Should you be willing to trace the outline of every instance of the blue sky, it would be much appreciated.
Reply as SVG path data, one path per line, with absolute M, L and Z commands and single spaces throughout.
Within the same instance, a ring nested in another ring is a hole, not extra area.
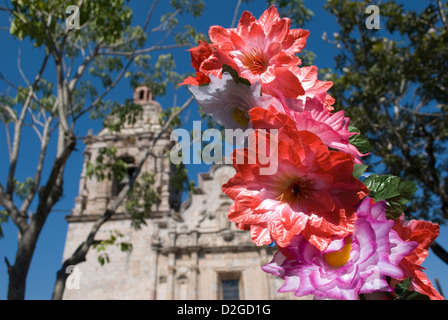
M 80 143 L 77 150 L 69 160 L 66 171 L 64 197 L 56 206 L 55 211 L 51 213 L 39 239 L 29 273 L 26 299 L 50 299 L 57 271 L 60 267 L 67 228 L 67 224 L 64 218 L 71 210 L 78 192 L 78 185 L 83 157 L 83 147 Z M 307 48 L 316 54 L 315 64 L 321 69 L 334 66 L 335 48 L 321 39 L 323 32 L 331 36 L 338 29 L 334 18 L 322 9 L 326 0 L 307 0 L 306 4 L 314 13 L 314 18 L 306 27 L 311 33 L 307 43 Z M 24 84 L 17 70 L 17 55 L 20 48 L 22 57 L 21 63 L 29 78 L 33 78 L 41 60 L 42 52 L 34 48 L 26 41 L 22 42 L 12 39 L 7 30 L 0 30 L 0 39 L 2 46 L 0 53 L 0 72 L 15 83 Z M 206 34 L 210 25 L 230 26 L 237 0 L 224 1 L 206 0 L 206 10 L 199 20 L 190 18 L 181 21 L 192 25 Z M 0 240 L 0 299 L 6 299 L 8 278 L 4 261 L 5 255 L 12 263 L 17 245 L 17 229 L 11 221 L 3 225 L 5 237 Z M 448 267 L 431 252 L 424 265 L 428 269 L 427 274 L 430 279 L 439 278 L 443 289 L 448 293 Z M 25 155 L 18 166 L 28 168 L 27 163 L 33 163 L 32 156 L 39 146 L 39 140 L 28 130 L 21 152 Z M 130 2 L 134 10 L 135 22 L 143 24 L 147 12 L 152 1 L 134 0 Z M 173 51 L 179 72 L 192 72 L 189 53 L 182 49 Z M 121 102 L 132 97 L 132 92 L 128 84 L 123 81 L 109 97 Z M 8 168 L 8 160 L 4 127 L 0 125 L 0 168 Z M 255 0 L 248 5 L 242 5 L 239 14 L 244 10 L 249 10 L 258 18 L 266 8 L 266 0 Z M 191 129 L 192 122 L 199 119 L 194 103 L 183 119 L 187 130 Z M 91 127 L 96 134 L 100 128 L 100 124 L 86 120 L 79 128 L 77 134 L 84 136 Z M 196 180 L 197 174 L 208 169 L 205 165 L 188 165 L 190 178 Z M 173 106 L 173 91 L 172 87 L 165 97 L 156 98 L 165 107 Z M 438 242 L 448 249 L 448 228 L 443 227 Z M 178 105 L 190 96 L 185 88 L 176 89 Z M 155 13 L 156 18 L 166 11 L 166 1 L 161 1 L 161 5 Z M 426 1 L 414 0 L 406 1 L 406 5 L 417 6 L 426 5 Z M 9 25 L 5 14 L 0 12 L 0 27 Z M 19 180 L 32 175 L 24 168 L 19 174 Z M 7 85 L 0 81 L 0 92 L 5 92 Z M 5 170 L 0 171 L 0 181 L 5 181 Z

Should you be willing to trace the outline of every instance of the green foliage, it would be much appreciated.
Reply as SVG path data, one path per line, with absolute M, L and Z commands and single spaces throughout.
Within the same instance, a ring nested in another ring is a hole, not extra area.
M 379 175 L 373 174 L 366 178 L 363 182 L 367 188 L 371 191 L 370 197 L 374 198 L 377 201 L 386 200 L 387 206 L 386 213 L 387 219 L 398 219 L 406 209 L 407 205 L 418 188 L 414 182 L 401 179 L 401 178 L 389 175 Z
M 178 44 L 182 44 L 187 43 L 191 40 L 191 43 L 198 44 L 200 40 L 205 41 L 206 41 L 204 34 L 200 33 L 197 33 L 195 28 L 193 26 L 189 25 L 184 25 L 183 28 L 184 32 L 176 34 L 175 39 L 176 43 Z
M 412 278 L 409 278 L 404 280 L 400 283 L 396 285 L 395 290 L 395 300 L 429 300 L 431 299 L 427 296 L 422 294 L 416 291 L 410 291 L 410 287 Z
M 94 163 L 87 162 L 86 174 L 88 178 L 96 177 L 100 181 L 105 179 L 121 181 L 127 171 L 128 165 L 121 158 L 117 157 L 117 147 L 104 148 L 99 148 L 98 155 L 96 158 Z
M 101 90 L 96 81 L 98 80 L 106 90 L 116 85 L 120 72 L 124 70 L 124 76 L 134 88 L 143 84 L 150 86 L 154 96 L 165 95 L 168 85 L 181 82 L 183 76 L 175 72 L 176 65 L 171 54 L 165 52 L 151 57 L 153 51 L 164 49 L 163 42 L 164 38 L 151 48 L 140 53 L 139 49 L 147 46 L 147 30 L 143 30 L 141 26 L 132 26 L 133 11 L 127 5 L 130 0 L 120 0 L 111 2 L 106 0 L 94 1 L 77 1 L 70 3 L 64 0 L 43 1 L 23 0 L 12 0 L 13 17 L 10 29 L 11 34 L 21 40 L 28 37 L 36 47 L 42 47 L 54 57 L 58 65 L 65 59 L 66 66 L 71 62 L 66 59 L 90 59 L 89 50 L 94 56 L 87 69 L 92 80 L 80 80 L 69 94 L 70 98 L 69 113 L 76 119 L 88 111 L 92 119 L 104 119 L 110 114 L 125 113 L 116 109 L 123 107 L 116 102 L 100 96 Z M 178 46 L 188 46 L 201 37 L 190 24 L 176 30 L 178 24 L 177 16 L 188 13 L 198 18 L 202 13 L 205 5 L 203 1 L 195 0 L 170 1 L 174 10 L 161 17 L 162 25 L 152 30 L 166 32 Z M 39 101 L 31 103 L 34 110 L 41 109 L 52 110 L 56 100 L 56 83 L 42 78 L 35 89 L 35 93 L 40 93 Z M 75 5 L 79 6 L 80 30 L 68 30 L 65 25 L 66 19 L 70 14 L 65 12 L 68 5 Z M 17 97 L 9 105 L 23 104 L 28 94 L 28 87 L 18 87 Z M 8 121 L 9 115 L 0 110 L 0 116 Z M 76 63 L 69 68 L 76 71 Z M 113 131 L 120 127 L 114 125 Z M 98 51 L 93 53 L 95 46 Z
M 143 84 L 151 87 L 153 95 L 156 96 L 165 95 L 168 84 L 176 84 L 182 82 L 183 76 L 173 70 L 177 67 L 171 53 L 158 55 L 156 63 L 151 65 L 151 56 L 147 54 L 143 55 L 139 55 L 135 58 L 134 63 L 137 69 L 138 70 L 130 75 L 130 83 L 132 87 L 136 87 L 139 85 Z
M 369 165 L 359 164 L 354 164 L 354 168 L 353 175 L 355 178 L 360 178 L 369 167 Z
M 3 228 L 2 230 L 2 225 L 3 223 L 8 221 L 9 217 L 7 210 L 0 210 L 0 239 L 4 237 Z
M 103 87 L 107 87 L 111 85 L 113 81 L 112 77 L 113 73 L 122 69 L 123 65 L 120 57 L 110 56 L 100 56 L 93 62 L 91 68 L 90 66 L 89 73 L 93 76 L 98 78 L 102 83 Z
M 98 261 L 102 266 L 106 263 L 110 262 L 109 256 L 106 251 L 108 247 L 113 246 L 119 247 L 122 252 L 132 252 L 133 246 L 130 242 L 118 241 L 124 237 L 122 233 L 117 230 L 110 230 L 110 238 L 96 242 L 93 246 L 97 251 L 99 253 L 98 257 Z
M 0 108 L 0 121 L 1 121 L 6 125 L 8 125 L 12 120 L 11 116 L 4 108 Z M 14 105 L 13 98 L 12 98 L 8 96 L 3 96 L 5 95 L 0 94 L 0 105 Z M 17 112 L 16 112 L 13 110 L 14 113 L 17 118 Z
M 365 154 L 369 153 L 372 149 L 372 147 L 368 139 L 363 135 L 360 132 L 356 127 L 351 126 L 348 127 L 349 132 L 356 132 L 359 134 L 355 134 L 351 136 L 350 136 L 349 140 L 350 144 L 351 144 L 357 148 L 360 153 Z
M 104 127 L 108 129 L 112 132 L 120 132 L 122 128 L 123 128 L 127 125 L 131 125 L 135 124 L 138 119 L 141 115 L 143 110 L 142 106 L 138 104 L 134 104 L 132 100 L 126 100 L 124 105 L 115 104 L 117 105 L 112 108 L 110 115 L 106 119 L 104 123 Z
M 170 0 L 170 3 L 173 8 L 180 11 L 180 13 L 188 13 L 192 14 L 196 18 L 200 17 L 205 7 L 205 2 L 202 0 Z
M 159 123 L 164 126 L 166 122 L 175 114 L 180 110 L 180 107 L 171 107 L 169 108 L 165 108 L 161 113 L 159 116 Z M 181 126 L 181 122 L 180 115 L 176 115 L 172 120 L 170 124 L 170 129 L 174 129 Z
M 170 189 L 175 192 L 181 192 L 185 191 L 194 192 L 196 191 L 195 182 L 196 181 L 190 180 L 189 180 L 187 168 L 186 170 L 185 166 L 181 163 L 177 165 L 173 164 L 172 165 L 172 175 L 170 181 Z
M 23 183 L 16 180 L 14 180 L 15 186 L 14 190 L 15 190 L 17 196 L 22 200 L 24 200 L 31 191 L 34 183 L 33 178 L 29 177 Z
M 246 79 L 239 76 L 237 71 L 232 68 L 231 66 L 224 64 L 222 68 L 222 73 L 227 72 L 231 75 L 236 84 L 242 83 L 243 84 L 248 86 L 252 86 L 251 85 L 250 81 Z
M 63 36 L 66 31 L 65 26 L 65 19 L 69 16 L 65 12 L 66 8 L 70 3 L 64 0 L 39 1 L 27 0 L 11 0 L 14 17 L 9 31 L 21 41 L 26 37 L 30 37 L 34 44 L 39 47 L 43 45 L 50 48 L 54 47 L 55 40 Z M 95 1 L 77 1 L 72 4 L 79 5 L 79 9 L 80 25 L 84 26 L 92 41 L 107 44 L 114 44 L 119 40 L 121 40 L 126 28 L 130 25 L 132 17 L 132 10 L 128 7 L 124 5 L 127 1 L 121 0 L 112 1 L 104 0 L 99 0 Z M 74 30 L 70 32 L 75 39 L 81 35 Z
M 129 193 L 126 202 L 125 206 L 126 212 L 130 215 L 131 219 L 131 226 L 137 230 L 141 228 L 141 225 L 146 225 L 145 219 L 149 218 L 153 209 L 153 206 L 159 202 L 159 194 L 153 189 L 155 181 L 153 175 L 147 172 L 143 172 L 140 177 L 135 183 L 132 189 Z

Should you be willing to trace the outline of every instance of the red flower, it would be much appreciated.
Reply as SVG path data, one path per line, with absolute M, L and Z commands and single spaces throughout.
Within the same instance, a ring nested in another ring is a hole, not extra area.
M 400 236 L 404 240 L 414 241 L 418 243 L 418 247 L 401 260 L 400 266 L 404 274 L 403 278 L 398 280 L 403 280 L 412 277 L 411 286 L 410 288 L 420 293 L 428 296 L 432 300 L 444 300 L 443 296 L 440 295 L 434 287 L 423 271 L 425 269 L 421 265 L 429 254 L 428 250 L 431 243 L 438 237 L 440 229 L 439 225 L 434 223 L 421 220 L 417 220 L 405 221 L 404 214 L 395 223 L 393 228 Z
M 202 72 L 201 66 L 203 65 L 204 61 L 208 59 L 212 55 L 214 51 L 213 47 L 209 44 L 200 40 L 200 45 L 196 47 L 189 49 L 191 56 L 191 65 L 195 68 L 196 72 L 196 77 L 187 77 L 180 85 L 188 84 L 197 85 L 205 84 L 210 83 L 210 79 L 207 74 Z
M 214 61 L 205 61 L 202 67 L 217 77 L 223 64 L 229 64 L 229 60 L 232 61 L 232 66 L 241 76 L 253 83 L 258 80 L 263 84 L 262 88 L 264 93 L 270 87 L 280 90 L 285 97 L 296 97 L 305 93 L 299 79 L 288 69 L 301 63 L 300 59 L 294 55 L 299 52 L 305 47 L 309 31 L 301 29 L 294 29 L 290 30 L 291 22 L 289 18 L 281 19 L 275 6 L 271 6 L 258 20 L 249 12 L 244 12 L 237 27 L 232 29 L 226 29 L 220 26 L 212 26 L 209 31 L 209 35 L 216 50 Z
M 352 232 L 355 215 L 355 205 L 370 192 L 361 182 L 353 176 L 353 158 L 346 153 L 329 150 L 316 135 L 308 131 L 298 131 L 294 125 L 285 124 L 276 135 L 263 134 L 257 129 L 249 139 L 257 137 L 258 145 L 265 136 L 268 151 L 271 144 L 278 143 L 276 164 L 277 172 L 272 175 L 263 175 L 260 170 L 268 166 L 253 158 L 256 153 L 248 149 L 237 149 L 233 154 L 234 166 L 237 172 L 233 178 L 223 185 L 223 190 L 234 202 L 229 211 L 229 220 L 236 223 L 240 229 L 250 230 L 253 242 L 259 245 L 270 244 L 273 240 L 281 247 L 286 247 L 295 235 L 300 234 L 321 251 L 325 250 L 333 236 L 345 237 Z M 238 163 L 239 156 L 244 159 L 244 163 Z

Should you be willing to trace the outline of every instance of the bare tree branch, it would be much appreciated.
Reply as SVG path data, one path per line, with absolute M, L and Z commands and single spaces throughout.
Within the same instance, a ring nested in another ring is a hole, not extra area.
M 6 137 L 7 141 L 8 153 L 9 157 L 11 157 L 12 151 L 11 143 L 11 139 L 9 131 L 9 123 L 4 123 Z
M 12 197 L 4 192 L 4 188 L 0 183 L 0 204 L 8 211 L 9 215 L 12 220 L 17 226 L 19 230 L 19 231 L 22 235 L 28 227 L 26 216 L 22 216 L 16 206 L 12 199 Z
M 143 31 L 146 31 L 153 14 L 155 9 L 157 5 L 159 0 L 155 0 L 152 5 L 149 11 L 145 20 L 144 27 L 143 26 Z
M 16 114 L 11 107 L 4 104 L 0 102 L 0 108 L 4 109 L 12 119 L 15 123 L 18 119 Z
M 440 18 L 445 28 L 447 25 L 447 23 L 444 11 L 443 10 L 443 5 L 441 0 L 436 0 L 437 5 L 439 13 Z
M 185 43 L 181 44 L 175 44 L 160 46 L 162 45 L 157 45 L 147 48 L 135 51 L 128 51 L 130 52 L 122 51 L 106 51 L 102 52 L 102 54 L 109 55 L 116 55 L 128 57 L 129 56 L 133 56 L 135 55 L 147 53 L 159 50 L 175 49 L 178 48 L 187 47 L 191 46 L 191 43 Z
M 33 180 L 33 184 L 31 189 L 29 193 L 25 198 L 20 209 L 20 212 L 27 212 L 34 198 L 39 186 L 41 181 L 43 168 L 44 166 L 44 162 L 46 155 L 50 138 L 50 125 L 52 121 L 51 117 L 46 121 L 42 135 L 40 152 L 35 174 Z
M 180 11 L 178 8 L 168 19 L 164 20 L 161 24 L 154 28 L 149 31 L 149 33 L 151 33 L 159 31 L 165 31 L 166 26 L 168 25 L 170 21 L 174 19 L 180 12 Z
M 242 0 L 238 0 L 234 13 L 234 15 L 232 20 L 231 27 L 229 28 L 234 28 L 237 20 L 240 7 L 242 3 Z
M 96 98 L 94 102 L 92 102 L 89 106 L 85 108 L 74 117 L 74 122 L 75 122 L 85 114 L 94 108 L 97 104 L 101 102 L 104 98 L 118 83 L 126 73 L 129 68 L 134 60 L 135 58 L 134 56 L 133 58 L 129 60 L 126 66 L 121 71 L 114 80 L 101 95 Z
M 89 64 L 96 58 L 101 48 L 101 44 L 98 44 L 93 51 L 88 57 L 84 59 L 83 63 L 78 67 L 76 74 L 69 83 L 68 88 L 69 92 L 73 92 L 74 89 L 76 85 L 84 73 Z
M 35 78 L 33 85 L 29 87 L 27 97 L 25 101 L 19 118 L 15 125 L 13 144 L 10 160 L 10 166 L 8 174 L 6 189 L 6 193 L 12 198 L 14 187 L 14 179 L 18 157 L 20 147 L 22 130 L 23 123 L 25 119 L 25 116 L 30 105 L 33 94 L 36 87 L 39 82 L 46 67 L 49 56 L 48 53 L 45 57 L 41 67 Z

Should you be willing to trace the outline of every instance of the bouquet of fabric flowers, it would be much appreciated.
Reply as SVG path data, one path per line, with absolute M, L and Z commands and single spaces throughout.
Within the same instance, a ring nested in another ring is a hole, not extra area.
M 182 83 L 188 86 L 204 113 L 210 114 L 217 123 L 229 129 L 253 129 L 251 135 L 259 143 L 265 143 L 276 156 L 276 171 L 272 174 L 262 174 L 267 165 L 248 147 L 235 149 L 232 155 L 236 175 L 221 187 L 233 201 L 227 216 L 238 228 L 249 231 L 253 242 L 258 246 L 275 244 L 279 248 L 270 263 L 262 267 L 263 271 L 276 275 L 285 281 L 278 292 L 294 292 L 296 296 L 312 295 L 317 299 L 396 299 L 417 298 L 442 299 L 420 267 L 427 255 L 429 246 L 439 234 L 439 225 L 419 220 L 406 220 L 403 212 L 407 203 L 416 190 L 415 184 L 393 176 L 370 175 L 361 182 L 360 177 L 368 167 L 362 163 L 368 142 L 350 122 L 343 111 L 334 112 L 334 99 L 327 93 L 333 82 L 318 80 L 317 66 L 300 67 L 301 61 L 296 55 L 305 47 L 309 31 L 301 29 L 290 29 L 291 19 L 280 17 L 276 8 L 272 6 L 257 19 L 249 12 L 244 12 L 237 27 L 229 29 L 213 25 L 208 32 L 212 43 L 202 42 L 197 47 L 190 49 L 192 66 L 196 69 L 196 75 L 188 78 Z

